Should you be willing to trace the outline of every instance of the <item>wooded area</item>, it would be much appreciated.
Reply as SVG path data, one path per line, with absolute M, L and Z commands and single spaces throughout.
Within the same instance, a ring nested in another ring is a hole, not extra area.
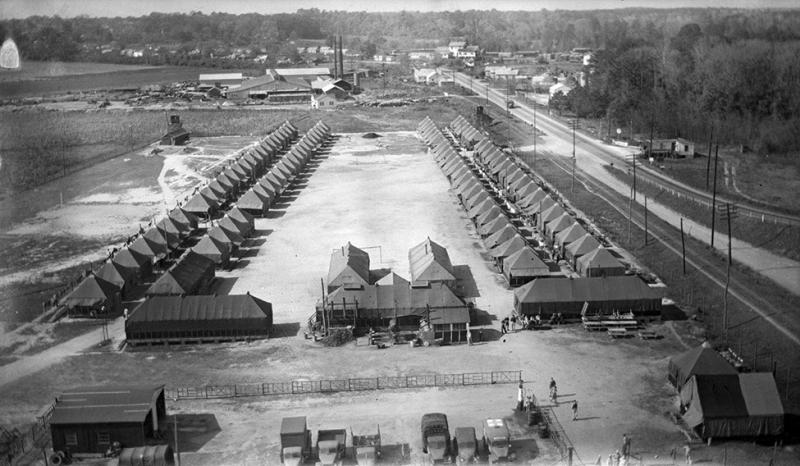
M 632 9 L 585 11 L 476 11 L 371 13 L 304 9 L 292 14 L 152 14 L 137 18 L 41 17 L 0 21 L 0 36 L 14 37 L 25 59 L 102 61 L 211 66 L 264 67 L 248 57 L 268 53 L 267 66 L 282 57 L 297 56 L 297 47 L 311 43 L 331 45 L 334 33 L 343 32 L 345 47 L 368 54 L 447 44 L 453 38 L 463 38 L 487 51 L 539 50 L 543 52 L 566 51 L 578 46 L 596 50 L 594 71 L 588 77 L 588 85 L 571 93 L 565 105 L 582 117 L 608 118 L 613 125 L 645 131 L 653 126 L 656 134 L 706 141 L 712 129 L 723 143 L 740 144 L 765 153 L 788 153 L 800 149 L 800 121 L 794 112 L 800 107 L 800 10 L 686 9 Z M 119 54 L 125 47 L 145 47 L 144 56 L 135 58 Z M 236 49 L 249 51 L 239 60 L 219 59 Z M 102 53 L 102 47 L 113 47 L 113 52 Z

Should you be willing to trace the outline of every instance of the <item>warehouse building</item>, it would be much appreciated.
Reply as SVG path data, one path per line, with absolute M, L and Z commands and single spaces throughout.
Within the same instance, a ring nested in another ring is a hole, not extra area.
M 117 441 L 123 448 L 143 446 L 148 444 L 157 443 L 166 417 L 166 409 L 163 385 L 148 386 L 116 387 L 112 386 L 75 388 L 62 393 L 56 400 L 49 423 L 50 427 L 53 451 L 74 454 L 103 454 Z
M 161 296 L 149 297 L 130 314 L 125 325 L 127 342 L 132 345 L 143 344 L 183 344 L 193 342 L 209 342 L 246 340 L 268 338 L 272 327 L 272 304 L 249 294 L 242 295 Z

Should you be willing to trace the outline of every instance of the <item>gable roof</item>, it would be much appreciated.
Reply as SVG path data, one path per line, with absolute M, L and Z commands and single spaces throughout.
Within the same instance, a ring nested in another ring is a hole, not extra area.
M 184 296 L 150 296 L 128 316 L 128 322 L 163 322 L 181 320 L 220 320 L 235 319 L 264 318 L 272 315 L 272 304 L 249 294 L 239 295 L 206 295 Z
M 658 294 L 638 277 L 634 276 L 614 276 L 610 277 L 553 278 L 537 279 L 515 290 L 515 300 L 524 303 L 560 303 L 606 301 L 628 301 L 645 299 L 652 300 L 659 299 Z
M 527 244 L 523 237 L 519 234 L 515 234 L 513 237 L 491 249 L 489 252 L 494 257 L 501 258 L 509 256 L 515 252 L 527 246 Z
M 591 234 L 587 233 L 584 236 L 572 242 L 566 246 L 566 251 L 570 253 L 574 257 L 580 256 L 588 253 L 600 247 L 599 243 Z
M 415 246 L 410 249 L 408 254 L 410 267 L 410 273 L 412 282 L 423 281 L 447 281 L 456 279 L 447 250 L 427 237 L 426 240 Z
M 364 284 L 369 284 L 370 274 L 369 275 L 370 259 L 368 253 L 356 247 L 349 242 L 347 244 L 334 250 L 331 255 L 328 277 L 328 286 L 344 284 L 345 283 L 338 283 L 341 274 L 347 270 L 352 270 L 362 280 Z
M 121 288 L 131 280 L 135 275 L 138 268 L 133 268 L 125 267 L 112 261 L 106 261 L 103 265 L 95 274 L 98 277 L 114 285 L 119 288 Z
M 686 351 L 669 359 L 668 368 L 670 378 L 680 389 L 690 377 L 697 374 L 702 375 L 710 375 L 733 374 L 737 373 L 736 369 L 715 350 L 702 345 Z
M 620 262 L 605 248 L 598 248 L 578 258 L 579 267 L 582 271 L 588 268 L 624 268 Z
M 503 271 L 508 274 L 530 276 L 549 276 L 550 272 L 549 268 L 530 246 L 526 246 L 513 254 L 505 258 L 503 262 Z
M 112 259 L 113 262 L 125 268 L 138 269 L 149 263 L 148 257 L 136 251 L 129 248 L 125 248 L 116 253 Z
M 117 293 L 118 289 L 115 285 L 101 278 L 91 275 L 83 280 L 77 287 L 60 301 L 60 303 L 69 307 L 80 306 L 94 306 L 111 299 Z
M 189 250 L 154 283 L 150 287 L 145 294 L 150 295 L 168 295 L 172 294 L 176 295 L 189 294 L 194 292 L 201 281 L 207 278 L 213 279 L 214 275 L 214 270 L 216 265 L 214 261 L 191 250 Z

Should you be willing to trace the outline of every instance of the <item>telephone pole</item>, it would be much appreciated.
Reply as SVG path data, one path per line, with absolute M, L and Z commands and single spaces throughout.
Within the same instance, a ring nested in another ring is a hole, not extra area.
M 715 239 L 715 229 L 716 207 L 716 196 L 717 176 L 718 154 L 719 146 L 717 142 L 715 149 L 714 174 L 713 179 L 712 202 L 712 208 L 711 231 L 711 241 L 710 243 L 712 248 L 714 247 Z
M 531 168 L 535 170 L 536 155 L 537 150 L 536 141 L 537 137 L 536 102 L 534 99 L 533 104 L 533 114 L 534 118 L 533 131 L 533 163 Z
M 726 272 L 726 281 L 724 293 L 723 328 L 725 344 L 728 345 L 728 295 L 730 279 L 730 273 L 732 262 L 732 241 L 731 220 L 737 213 L 736 205 L 732 206 L 726 202 L 724 210 L 720 213 L 727 219 L 728 235 L 728 256 Z
M 574 193 L 575 176 L 576 162 L 576 147 L 575 149 L 576 141 L 576 136 L 577 118 L 573 120 L 572 135 L 573 144 L 572 151 L 572 176 L 571 189 L 571 193 Z

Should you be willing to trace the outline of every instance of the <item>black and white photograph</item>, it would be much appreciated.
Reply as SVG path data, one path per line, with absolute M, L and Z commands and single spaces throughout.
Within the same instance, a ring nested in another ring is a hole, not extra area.
M 0 466 L 295 466 L 460 465 L 601 466 L 800 466 L 800 4 L 795 0 L 411 0 L 399 3 L 370 0 L 0 0 Z

